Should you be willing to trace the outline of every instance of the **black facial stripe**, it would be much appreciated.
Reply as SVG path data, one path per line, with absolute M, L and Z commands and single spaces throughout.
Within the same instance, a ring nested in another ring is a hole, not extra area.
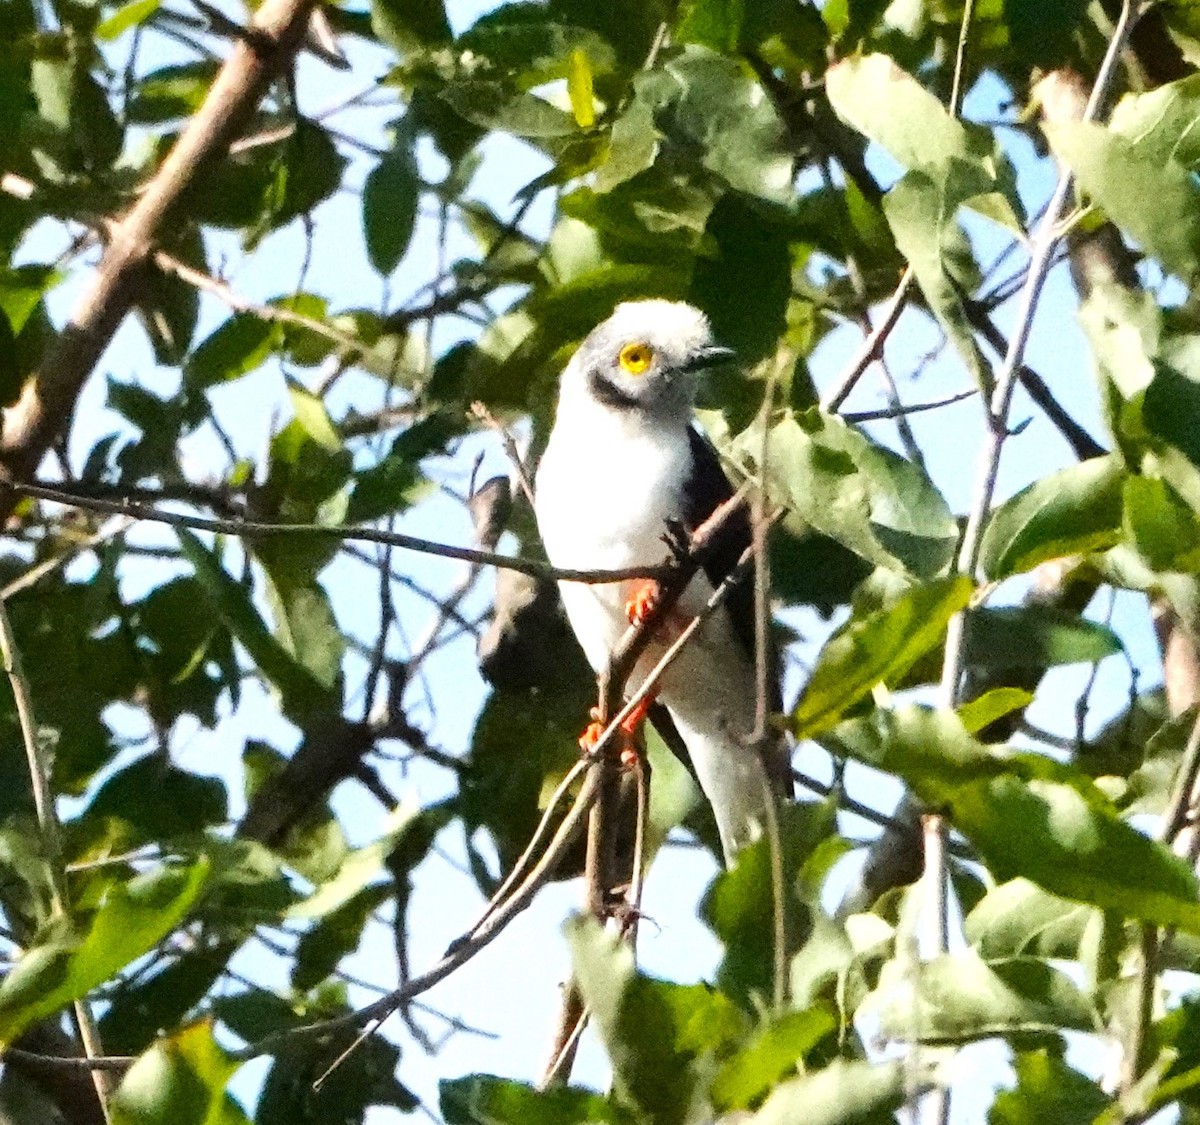
M 619 410 L 630 410 L 639 408 L 641 404 L 638 398 L 623 390 L 601 372 L 594 369 L 588 373 L 588 383 L 589 389 L 594 398 L 602 404 L 611 408 Z

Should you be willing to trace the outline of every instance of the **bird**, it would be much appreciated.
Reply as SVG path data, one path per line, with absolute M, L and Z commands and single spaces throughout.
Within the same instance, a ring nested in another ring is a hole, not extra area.
M 694 401 L 700 374 L 735 359 L 733 351 L 716 343 L 706 314 L 687 303 L 658 299 L 623 302 L 584 338 L 562 372 L 554 421 L 536 472 L 534 504 L 539 532 L 550 564 L 560 569 L 597 570 L 659 565 L 670 559 L 669 543 L 700 526 L 734 491 L 716 451 L 695 420 Z M 684 747 L 690 768 L 713 811 L 726 866 L 764 830 L 768 801 L 788 794 L 792 788 L 788 751 L 782 736 L 770 733 L 763 754 L 752 744 L 757 718 L 754 599 L 749 583 L 739 583 L 699 628 L 662 677 L 649 719 L 671 747 Z M 611 583 L 559 582 L 568 620 L 593 670 L 600 675 L 631 620 L 643 620 L 657 588 L 637 579 Z M 684 622 L 699 614 L 751 543 L 751 522 L 743 506 L 722 524 L 707 555 L 630 676 L 625 689 L 632 696 Z

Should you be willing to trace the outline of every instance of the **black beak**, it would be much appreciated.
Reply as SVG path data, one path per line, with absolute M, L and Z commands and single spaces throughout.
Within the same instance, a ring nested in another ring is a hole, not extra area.
M 723 364 L 735 361 L 737 357 L 735 352 L 729 348 L 715 345 L 703 348 L 692 355 L 682 366 L 683 371 L 689 373 L 704 371 Z

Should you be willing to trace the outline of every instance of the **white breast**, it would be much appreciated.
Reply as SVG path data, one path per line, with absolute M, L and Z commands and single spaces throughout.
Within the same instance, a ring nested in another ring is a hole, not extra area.
M 561 410 L 538 471 L 536 485 L 538 524 L 549 559 L 554 566 L 576 569 L 610 569 L 663 563 L 670 556 L 663 538 L 669 521 L 681 519 L 683 486 L 692 465 L 686 429 L 658 429 L 644 415 L 610 411 L 594 406 L 585 412 Z M 595 585 L 560 583 L 569 619 L 593 667 L 599 671 L 627 625 L 624 609 L 629 583 Z

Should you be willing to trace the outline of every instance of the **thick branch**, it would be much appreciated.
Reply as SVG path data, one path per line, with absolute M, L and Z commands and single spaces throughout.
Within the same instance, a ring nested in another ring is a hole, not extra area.
M 81 389 L 133 303 L 155 237 L 208 162 L 225 150 L 240 124 L 258 103 L 272 78 L 284 68 L 300 46 L 306 30 L 311 0 L 268 0 L 258 9 L 249 34 L 237 42 L 205 101 L 129 214 L 111 228 L 111 239 L 85 295 L 35 375 L 25 385 L 16 404 L 5 411 L 0 436 L 0 459 L 14 477 L 28 477 L 35 471 L 45 451 L 65 429 Z M 10 511 L 17 497 L 12 492 L 0 499 L 0 513 Z

